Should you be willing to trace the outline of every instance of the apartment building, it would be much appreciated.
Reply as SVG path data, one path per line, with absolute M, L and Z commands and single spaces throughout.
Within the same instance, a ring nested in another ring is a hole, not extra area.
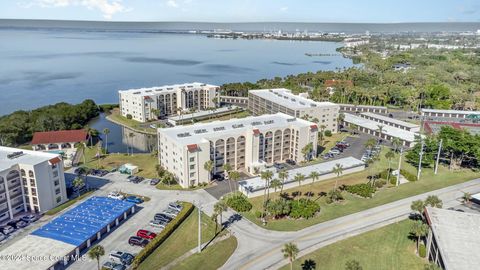
M 253 90 L 249 91 L 249 96 L 248 107 L 251 112 L 256 115 L 275 113 L 279 112 L 299 118 L 309 117 L 311 119 L 317 119 L 319 125 L 325 126 L 325 129 L 336 133 L 338 128 L 337 125 L 337 119 L 339 114 L 340 106 L 330 102 L 317 102 L 302 96 L 296 95 L 287 89 L 265 89 L 263 90 Z
M 281 113 L 269 115 L 254 116 L 240 119 L 236 119 L 169 128 L 158 130 L 159 163 L 169 171 L 173 173 L 182 187 L 188 187 L 208 182 L 213 175 L 219 177 L 223 176 L 223 165 L 227 162 L 233 170 L 253 174 L 258 170 L 277 162 L 282 162 L 290 159 L 300 162 L 306 159 L 302 153 L 302 149 L 311 142 L 314 147 L 308 156 L 315 157 L 318 137 L 318 129 L 317 124 Z M 204 165 L 208 160 L 212 160 L 214 167 L 211 173 L 204 169 Z
M 23 212 L 29 212 L 42 213 L 51 209 L 67 201 L 66 187 L 65 183 L 63 163 L 60 155 L 42 152 L 30 151 L 20 149 L 5 147 L 0 147 L 0 223 L 10 220 L 17 214 Z
M 120 112 L 122 116 L 131 118 L 140 122 L 146 122 L 150 120 L 156 120 L 160 117 L 165 117 L 171 115 L 177 114 L 179 109 L 186 111 L 190 109 L 200 110 L 215 107 L 215 99 L 217 95 L 218 86 L 210 85 L 202 83 L 191 83 L 184 84 L 145 88 L 125 90 L 118 91 L 119 95 Z

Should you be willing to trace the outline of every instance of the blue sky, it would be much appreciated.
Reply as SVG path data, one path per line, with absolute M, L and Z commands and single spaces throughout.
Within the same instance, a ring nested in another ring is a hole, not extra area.
M 0 0 L 0 18 L 39 19 L 96 20 L 131 21 L 197 21 L 220 22 L 273 21 L 320 22 L 357 22 L 380 23 L 411 22 L 445 22 L 449 21 L 470 22 L 480 22 L 480 0 L 474 0 Z

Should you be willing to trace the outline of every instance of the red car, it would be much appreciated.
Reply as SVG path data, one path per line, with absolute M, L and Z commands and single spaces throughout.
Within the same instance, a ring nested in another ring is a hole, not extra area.
M 156 234 L 147 230 L 138 230 L 136 235 L 139 237 L 143 238 L 144 239 L 152 239 L 156 237 Z

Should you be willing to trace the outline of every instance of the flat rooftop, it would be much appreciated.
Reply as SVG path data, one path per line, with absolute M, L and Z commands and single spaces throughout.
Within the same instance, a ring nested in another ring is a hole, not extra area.
M 439 113 L 457 114 L 477 115 L 480 115 L 480 111 L 473 111 L 455 110 L 447 110 L 429 109 L 422 109 L 422 112 Z
M 421 135 L 417 133 L 412 132 L 402 129 L 390 126 L 384 125 L 382 133 L 392 137 L 396 137 L 404 141 L 410 142 L 414 142 L 416 137 Z M 363 118 L 363 117 L 352 115 L 354 114 L 345 113 L 345 121 L 370 130 L 378 130 L 379 123 L 375 121 Z
M 113 222 L 118 217 L 136 205 L 130 202 L 113 199 L 105 197 L 92 197 L 77 206 L 51 221 L 47 224 L 31 233 L 34 235 L 59 241 L 72 245 L 79 246 L 93 236 L 108 224 Z
M 331 173 L 334 167 L 338 164 L 342 165 L 344 169 L 346 169 L 364 165 L 365 163 L 355 158 L 351 157 L 341 158 L 343 159 L 334 160 L 330 161 L 308 166 L 298 168 L 290 170 L 288 170 L 289 175 L 284 184 L 288 183 L 295 182 L 295 175 L 298 173 L 304 174 L 307 179 L 310 173 L 314 171 L 319 173 L 320 175 L 325 174 Z M 261 177 L 255 177 L 243 181 L 239 181 L 239 185 L 247 189 L 254 190 L 265 189 L 265 180 L 261 179 Z M 272 179 L 278 178 L 278 173 L 275 173 Z
M 480 249 L 480 215 L 471 213 L 427 207 L 426 210 L 427 217 L 440 251 L 446 270 L 478 269 L 480 262 L 480 257 L 478 253 Z
M 57 154 L 42 152 L 27 150 L 20 149 L 0 146 L 0 171 L 8 169 L 17 164 L 34 165 L 47 161 L 49 161 L 60 156 L 61 155 Z M 17 152 L 19 154 L 14 157 L 10 158 L 7 156 Z M 18 152 L 23 152 L 21 154 Z
M 165 92 L 173 92 L 178 90 L 179 89 L 189 89 L 206 87 L 210 88 L 211 87 L 219 87 L 217 86 L 211 85 L 203 83 L 195 82 L 191 83 L 179 84 L 171 85 L 159 86 L 144 88 L 121 90 L 117 91 L 121 94 L 130 94 L 142 96 L 146 96 L 164 93 Z
M 258 116 L 254 116 L 237 119 L 232 119 L 224 121 L 217 121 L 206 123 L 199 123 L 192 125 L 158 129 L 159 132 L 175 140 L 179 143 L 188 144 L 194 144 L 204 139 L 224 137 L 229 135 L 233 136 L 237 136 L 247 130 L 258 129 L 260 130 L 267 129 L 293 127 L 302 127 L 316 125 L 314 123 L 287 115 L 282 113 L 277 113 Z
M 64 256 L 75 250 L 76 246 L 52 239 L 50 239 L 33 235 L 27 235 L 22 237 L 17 241 L 0 251 L 0 257 L 3 256 L 10 255 L 19 256 L 18 260 L 1 260 L 1 270 L 16 270 L 20 269 L 37 270 L 44 270 L 49 268 Z
M 335 107 L 339 105 L 331 102 L 317 102 L 310 99 L 293 94 L 290 89 L 280 88 L 277 89 L 270 89 L 250 90 L 249 92 L 264 99 L 269 100 L 273 102 L 292 109 L 300 109 L 320 107 Z
M 373 113 L 367 112 L 360 115 L 362 115 L 370 117 L 381 120 L 392 123 L 409 128 L 419 128 L 420 126 L 415 124 L 403 121 L 389 117 Z
M 241 107 L 233 106 L 229 106 L 231 107 L 221 107 L 214 110 L 204 110 L 193 113 L 185 114 L 181 115 L 177 115 L 169 117 L 168 118 L 169 120 L 176 121 L 182 121 L 193 119 L 210 115 L 213 115 L 227 112 L 231 111 L 235 111 Z
M 365 105 L 346 104 L 337 104 L 344 107 L 351 107 L 368 108 L 374 108 L 378 109 L 387 110 L 387 107 L 381 106 Z

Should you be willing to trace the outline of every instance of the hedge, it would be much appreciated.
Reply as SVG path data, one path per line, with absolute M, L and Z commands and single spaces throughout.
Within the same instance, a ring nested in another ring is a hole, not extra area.
M 248 200 L 248 199 L 243 193 L 237 192 L 226 197 L 226 204 L 233 209 L 238 212 L 247 212 L 251 210 L 253 206 L 252 205 Z
M 375 192 L 376 190 L 377 189 L 369 184 L 363 183 L 361 184 L 354 185 L 348 186 L 346 186 L 345 190 L 350 193 L 358 195 L 365 198 L 371 198 Z
M 193 211 L 195 207 L 191 203 L 183 202 L 183 208 L 180 212 L 177 217 L 167 224 L 165 228 L 138 253 L 133 261 L 132 265 L 132 269 L 137 269 L 139 265 L 161 245 L 180 225 Z
M 417 176 L 403 169 L 401 169 L 400 172 L 401 175 L 405 177 L 408 181 L 417 181 Z

